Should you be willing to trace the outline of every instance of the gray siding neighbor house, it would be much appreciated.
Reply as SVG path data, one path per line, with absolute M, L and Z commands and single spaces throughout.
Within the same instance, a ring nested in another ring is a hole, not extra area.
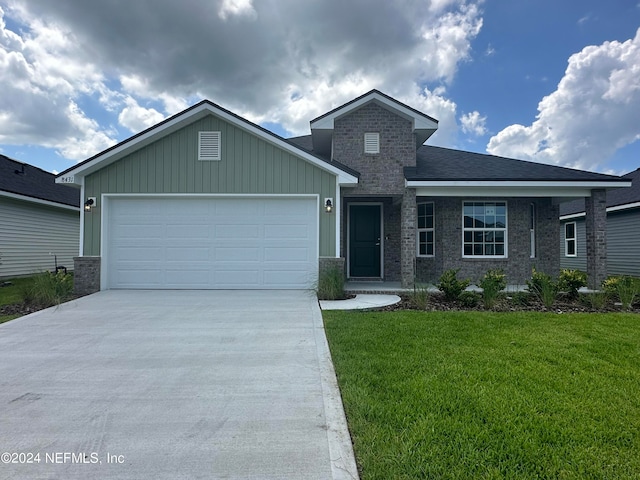
M 55 175 L 0 154 L 0 278 L 28 275 L 47 270 L 53 271 L 57 265 L 73 269 L 74 263 L 73 258 L 78 255 L 79 248 L 80 200 L 79 192 L 55 183 Z
M 373 90 L 310 121 L 310 135 L 285 139 L 207 100 L 201 102 L 59 174 L 56 182 L 80 188 L 83 203 L 89 204 L 81 217 L 80 255 L 76 260 L 76 290 L 81 291 L 115 288 L 312 288 L 321 270 L 332 264 L 343 269 L 349 280 L 394 281 L 407 288 L 417 281 L 435 281 L 445 269 L 456 268 L 476 281 L 489 268 L 504 268 L 510 283 L 520 284 L 530 277 L 532 267 L 555 274 L 560 270 L 558 202 L 571 198 L 586 198 L 591 231 L 598 232 L 606 215 L 601 201 L 607 189 L 631 185 L 619 177 L 423 145 L 438 128 L 438 121 L 378 91 Z M 587 262 L 593 279 L 605 275 L 605 246 L 596 241 Z
M 606 200 L 606 237 L 607 271 L 608 275 L 628 275 L 640 277 L 640 169 L 636 169 L 620 178 L 633 182 L 631 188 L 614 189 L 607 191 Z M 560 204 L 560 241 L 561 267 L 586 271 L 587 262 L 585 209 L 584 198 Z

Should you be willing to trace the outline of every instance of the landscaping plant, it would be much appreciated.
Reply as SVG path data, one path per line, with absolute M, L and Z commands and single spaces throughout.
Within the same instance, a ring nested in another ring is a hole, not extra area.
M 414 284 L 414 288 L 412 293 L 410 295 L 410 300 L 414 307 L 419 310 L 426 310 L 428 305 L 429 299 L 429 293 L 427 287 Z
M 483 290 L 482 297 L 485 308 L 490 309 L 494 306 L 500 292 L 506 288 L 506 276 L 502 269 L 496 269 L 487 271 L 479 283 L 480 288 Z
M 68 299 L 71 295 L 73 291 L 73 275 L 59 271 L 57 273 L 45 272 L 35 275 L 30 284 L 25 284 L 22 290 L 23 300 L 25 304 L 33 304 L 44 307 L 57 305 Z
M 345 298 L 344 287 L 344 274 L 343 270 L 337 267 L 330 267 L 320 271 L 316 290 L 318 298 L 321 300 L 339 300 Z
M 587 275 L 585 272 L 578 270 L 566 269 L 562 269 L 558 281 L 558 286 L 559 290 L 567 293 L 570 299 L 574 300 L 578 298 L 578 290 L 582 287 L 587 286 Z
M 440 278 L 437 287 L 444 295 L 446 301 L 453 301 L 457 300 L 462 292 L 469 286 L 470 282 L 468 279 L 462 280 L 457 280 L 457 274 L 460 269 L 451 269 L 444 272 Z
M 627 276 L 622 276 L 617 283 L 617 293 L 623 308 L 626 310 L 630 309 L 633 303 L 638 292 L 637 287 L 635 280 L 631 277 Z
M 558 285 L 549 275 L 538 271 L 534 268 L 532 272 L 532 278 L 527 281 L 527 290 L 537 296 L 546 308 L 551 308 L 556 299 L 558 292 Z

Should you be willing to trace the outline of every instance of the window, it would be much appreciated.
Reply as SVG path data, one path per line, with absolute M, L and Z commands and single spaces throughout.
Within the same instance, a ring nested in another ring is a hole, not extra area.
M 379 133 L 364 133 L 364 153 L 369 154 L 379 154 Z
M 575 222 L 565 223 L 565 256 L 569 257 L 573 257 L 577 256 L 577 249 L 576 226 Z
M 536 237 L 535 233 L 536 217 L 536 206 L 533 202 L 530 205 L 530 258 L 536 258 Z
M 507 207 L 506 202 L 463 202 L 463 257 L 507 257 L 506 237 L 507 233 Z
M 418 203 L 417 208 L 417 219 L 418 223 L 417 236 L 417 256 L 424 257 L 434 256 L 434 202 L 429 202 L 427 203 Z
M 198 156 L 198 160 L 207 161 L 217 161 L 221 160 L 221 131 L 199 131 Z

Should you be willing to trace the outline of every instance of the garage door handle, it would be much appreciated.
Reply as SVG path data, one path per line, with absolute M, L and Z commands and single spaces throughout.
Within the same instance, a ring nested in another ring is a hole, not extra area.
M 380 242 L 379 242 L 375 244 L 376 246 L 380 246 Z

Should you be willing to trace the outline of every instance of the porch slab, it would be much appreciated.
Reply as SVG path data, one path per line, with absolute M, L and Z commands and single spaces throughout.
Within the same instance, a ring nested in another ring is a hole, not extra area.
M 359 294 L 355 298 L 344 300 L 335 300 L 337 301 L 323 300 L 319 301 L 322 310 L 353 310 L 379 308 L 397 303 L 401 300 L 400 296 L 387 294 L 386 295 L 374 294 Z

